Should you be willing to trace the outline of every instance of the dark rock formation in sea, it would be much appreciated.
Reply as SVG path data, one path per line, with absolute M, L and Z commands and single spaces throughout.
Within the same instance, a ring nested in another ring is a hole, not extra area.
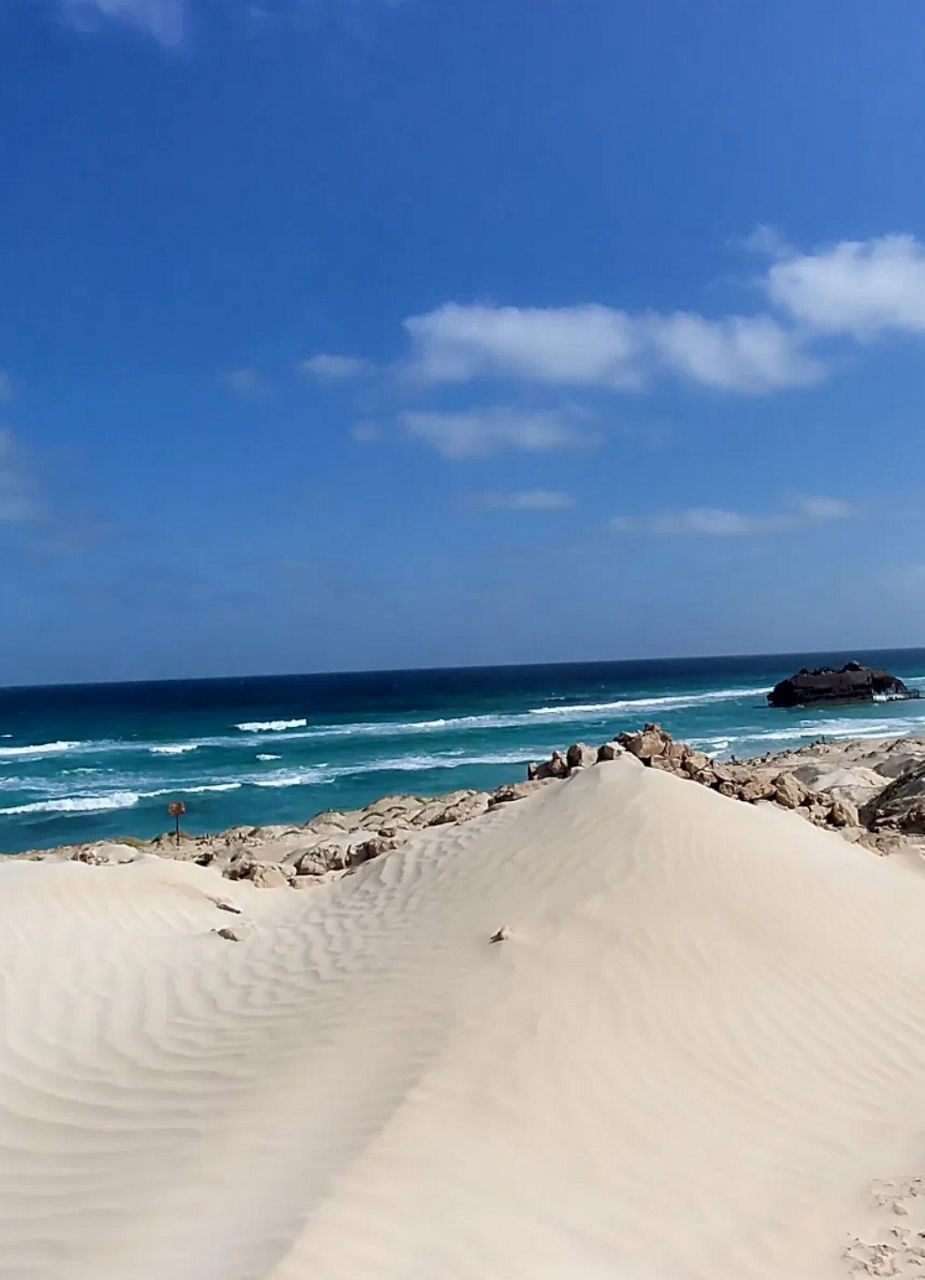
M 782 708 L 829 703 L 842 704 L 873 701 L 876 696 L 894 699 L 919 698 L 918 691 L 909 689 L 900 679 L 881 669 L 870 669 L 853 660 L 838 670 L 832 668 L 802 669 L 794 675 L 779 682 L 767 696 L 770 707 Z

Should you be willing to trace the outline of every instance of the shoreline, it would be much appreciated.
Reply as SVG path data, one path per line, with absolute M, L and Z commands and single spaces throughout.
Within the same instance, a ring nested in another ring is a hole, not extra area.
M 656 719 L 676 738 L 722 760 L 796 748 L 821 735 L 879 738 L 925 734 L 925 704 L 834 706 L 795 713 L 767 707 L 767 693 L 797 658 L 779 657 L 565 664 L 460 669 L 390 675 L 279 677 L 270 690 L 263 680 L 242 679 L 225 688 L 210 680 L 111 686 L 0 698 L 0 851 L 17 855 L 130 837 L 149 843 L 168 827 L 167 800 L 184 800 L 190 831 L 206 835 L 240 826 L 301 825 L 324 809 L 356 811 L 387 793 L 439 795 L 462 789 L 490 790 L 521 778 L 527 762 L 573 740 L 593 742 Z M 925 649 L 860 657 L 899 672 L 908 685 L 925 689 Z M 839 655 L 803 654 L 799 660 L 813 665 L 843 661 Z
M 146 840 L 131 835 L 0 855 L 1 860 L 101 863 L 128 862 L 149 855 L 213 867 L 228 879 L 249 879 L 263 887 L 304 886 L 332 874 L 342 874 L 405 844 L 414 834 L 433 827 L 464 824 L 605 761 L 629 754 L 651 767 L 681 776 L 734 799 L 792 810 L 814 824 L 835 830 L 844 838 L 882 855 L 902 848 L 925 853 L 925 809 L 919 818 L 916 796 L 892 798 L 905 806 L 900 817 L 876 810 L 877 797 L 904 777 L 915 792 L 917 770 L 925 771 L 925 737 L 816 741 L 795 749 L 720 762 L 674 739 L 657 725 L 648 724 L 635 733 L 623 733 L 597 747 L 576 743 L 543 761 L 528 765 L 523 781 L 502 784 L 491 791 L 457 790 L 426 798 L 409 793 L 389 793 L 356 810 L 323 810 L 303 823 L 240 825 L 197 835 L 182 833 L 179 845 L 170 831 Z
M 579 744 L 536 765 L 533 777 L 491 794 L 459 793 L 436 802 L 386 796 L 358 814 L 320 814 L 314 829 L 240 829 L 170 847 L 109 846 L 0 862 L 0 970 L 8 976 L 0 1056 L 0 1143 L 15 1159 L 0 1208 L 0 1250 L 10 1273 L 45 1280 L 160 1280 L 165 1276 L 235 1280 L 406 1280 L 413 1275 L 548 1280 L 569 1275 L 844 1280 L 851 1275 L 918 1276 L 925 1253 L 925 1160 L 920 1131 L 925 1098 L 923 787 L 925 739 L 817 746 L 748 765 L 718 765 L 651 726 L 597 748 Z

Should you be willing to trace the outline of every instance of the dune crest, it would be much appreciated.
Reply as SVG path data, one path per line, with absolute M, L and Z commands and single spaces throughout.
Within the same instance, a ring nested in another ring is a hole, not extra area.
M 919 1275 L 925 1155 L 925 871 L 897 860 L 882 860 L 779 809 L 745 805 L 622 756 L 461 826 L 430 829 L 350 875 L 300 893 L 266 892 L 195 865 L 149 857 L 120 867 L 11 861 L 0 865 L 0 953 L 4 1008 L 0 1077 L 0 1276 L 18 1280 L 720 1280 L 841 1280 L 850 1275 Z

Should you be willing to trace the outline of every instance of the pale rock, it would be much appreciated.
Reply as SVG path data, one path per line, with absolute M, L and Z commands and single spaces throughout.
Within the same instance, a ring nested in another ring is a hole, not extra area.
M 849 801 L 837 798 L 832 801 L 830 816 L 830 821 L 832 825 L 840 828 L 857 827 L 860 821 L 857 807 Z
M 378 857 L 399 847 L 405 842 L 403 837 L 381 837 L 377 836 L 350 848 L 348 852 L 348 865 L 356 866 Z
M 290 882 L 282 867 L 277 864 L 255 864 L 249 877 L 256 888 L 272 888 L 287 887 Z
M 663 755 L 672 740 L 668 734 L 664 732 L 658 724 L 646 724 L 641 732 L 621 734 L 618 739 L 619 743 L 631 754 L 644 761 L 650 761 L 657 756 Z
M 448 796 L 442 797 L 427 807 L 421 816 L 422 825 L 432 826 L 463 823 L 469 821 L 485 812 L 488 808 L 489 798 L 487 793 L 469 790 L 452 793 Z
M 555 781 L 555 779 L 546 778 L 529 780 L 501 786 L 491 793 L 488 802 L 488 808 L 493 809 L 505 804 L 517 801 L 526 797 L 536 791 Z
M 778 804 L 785 808 L 795 809 L 804 803 L 807 795 L 806 789 L 791 773 L 781 773 L 773 780 L 774 786 L 774 798 Z
M 539 780 L 547 778 L 564 778 L 568 776 L 569 767 L 566 756 L 559 750 L 553 752 L 548 761 L 531 764 L 528 768 L 528 780 Z
M 776 791 L 770 780 L 762 778 L 752 778 L 741 785 L 738 792 L 739 798 L 745 802 L 752 803 L 771 798 Z
M 686 743 L 673 742 L 669 740 L 669 742 L 664 753 L 665 757 L 669 762 L 672 769 L 678 771 L 687 767 L 692 755 L 691 749 Z

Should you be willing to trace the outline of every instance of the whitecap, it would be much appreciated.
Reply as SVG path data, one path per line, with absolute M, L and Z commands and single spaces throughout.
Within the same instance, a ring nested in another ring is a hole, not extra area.
M 383 758 L 329 767 L 322 764 L 293 769 L 286 769 L 242 780 L 262 788 L 270 788 L 328 784 L 340 778 L 382 772 L 415 772 L 483 765 L 523 764 L 535 759 L 542 754 L 542 750 L 521 749 L 516 751 L 491 753 L 466 756 L 461 751 L 427 755 L 411 755 L 395 758 Z
M 256 757 L 258 761 L 272 761 L 282 759 L 279 755 L 264 753 L 258 753 Z
M 58 754 L 78 749 L 85 744 L 78 741 L 57 741 L 48 743 L 22 746 L 0 748 L 0 757 L 29 757 L 38 758 L 42 756 Z
M 129 808 L 138 803 L 140 796 L 133 792 L 117 792 L 107 795 L 88 797 L 68 797 L 48 800 L 2 809 L 0 814 L 11 815 L 20 815 L 44 813 L 96 812 Z
M 180 785 L 173 787 L 158 789 L 141 793 L 142 798 L 154 798 L 166 795 L 179 795 L 229 791 L 238 789 L 244 784 L 240 781 L 214 783 L 195 785 Z
M 154 745 L 149 748 L 150 754 L 169 755 L 178 755 L 183 754 L 197 750 L 200 744 L 196 743 L 183 743 L 181 744 L 176 744 Z
M 244 732 L 283 732 L 289 729 L 304 728 L 307 724 L 307 719 L 302 718 L 287 720 L 276 720 L 257 722 L 245 722 L 234 725 L 237 730 Z
M 560 706 L 544 706 L 530 710 L 532 716 L 558 718 L 576 718 L 587 715 L 660 709 L 665 710 L 678 710 L 705 705 L 715 702 L 739 700 L 766 694 L 767 688 L 730 689 L 705 692 L 630 699 L 621 699 L 607 702 L 575 704 Z

